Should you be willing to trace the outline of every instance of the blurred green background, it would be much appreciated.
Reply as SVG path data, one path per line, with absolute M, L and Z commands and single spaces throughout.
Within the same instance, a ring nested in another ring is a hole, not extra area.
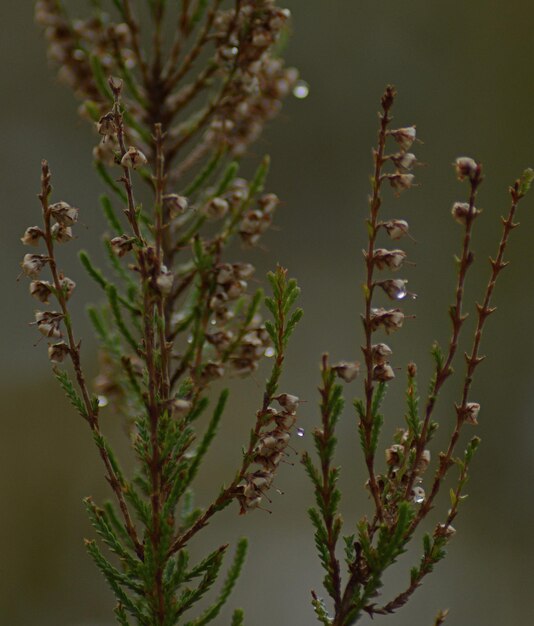
M 507 185 L 534 160 L 533 74 L 534 52 L 532 4 L 530 0 L 485 1 L 286 0 L 294 15 L 294 33 L 287 52 L 289 63 L 297 65 L 312 88 L 307 100 L 292 99 L 253 150 L 257 158 L 267 150 L 274 160 L 268 187 L 285 200 L 263 253 L 252 255 L 260 277 L 278 261 L 300 280 L 305 318 L 295 335 L 282 388 L 305 399 L 299 419 L 308 434 L 317 422 L 316 395 L 319 356 L 327 349 L 335 360 L 359 358 L 363 229 L 379 98 L 387 82 L 395 83 L 400 93 L 394 115 L 399 125 L 416 124 L 424 144 L 415 146 L 419 158 L 429 166 L 416 171 L 420 187 L 396 199 L 387 194 L 384 214 L 408 220 L 417 243 L 404 246 L 418 266 L 402 272 L 420 298 L 404 307 L 418 317 L 390 339 L 397 367 L 414 358 L 420 366 L 422 390 L 426 388 L 430 365 L 429 348 L 434 338 L 446 342 L 449 331 L 446 309 L 451 300 L 454 277 L 453 253 L 458 250 L 460 230 L 450 217 L 451 202 L 465 199 L 466 188 L 456 182 L 450 163 L 463 153 L 483 161 L 487 177 L 478 202 L 484 210 L 474 241 L 478 262 L 471 274 L 466 295 L 472 300 L 481 294 L 490 269 L 485 259 L 496 249 L 500 212 L 507 209 Z M 46 156 L 51 163 L 58 195 L 81 208 L 80 244 L 99 259 L 99 235 L 104 225 L 96 202 L 101 187 L 91 167 L 92 130 L 77 117 L 75 101 L 47 67 L 41 34 L 32 22 L 32 2 L 5 0 L 0 4 L 2 89 L 0 195 L 2 210 L 0 279 L 2 286 L 0 486 L 0 625 L 5 626 L 111 626 L 112 595 L 84 552 L 82 536 L 93 536 L 80 500 L 91 493 L 97 501 L 109 495 L 86 427 L 75 416 L 52 379 L 43 344 L 35 348 L 36 332 L 28 326 L 35 306 L 27 295 L 27 281 L 15 282 L 23 250 L 18 241 L 25 228 L 38 222 L 39 161 Z M 523 206 L 508 258 L 513 261 L 497 288 L 498 314 L 489 321 L 482 350 L 490 357 L 479 369 L 471 398 L 483 404 L 477 433 L 483 440 L 468 489 L 470 495 L 455 525 L 459 531 L 450 545 L 449 556 L 396 617 L 376 618 L 377 625 L 430 626 L 438 608 L 451 608 L 449 624 L 472 626 L 534 623 L 534 611 L 531 599 L 534 515 L 533 324 L 534 194 Z M 272 515 L 259 511 L 242 518 L 232 506 L 204 533 L 209 547 L 246 535 L 253 539 L 246 572 L 229 605 L 244 607 L 249 626 L 314 624 L 309 601 L 311 587 L 322 594 L 321 579 L 305 508 L 311 504 L 311 489 L 295 456 L 295 465 L 284 466 L 276 483 L 285 495 L 273 494 Z M 199 480 L 198 501 L 202 504 L 218 491 L 220 477 L 231 476 L 261 395 L 262 371 L 255 380 L 233 385 L 233 399 L 222 433 Z M 341 426 L 339 451 L 347 533 L 357 516 L 369 508 L 362 486 L 365 479 L 351 412 L 347 410 Z M 79 284 L 74 301 L 86 359 L 94 371 L 94 348 L 83 312 L 85 301 L 100 297 L 78 266 L 69 273 Z M 420 542 L 387 576 L 387 600 L 407 585 L 407 571 L 420 553 Z M 437 408 L 443 437 L 450 429 L 461 380 L 449 382 Z M 402 374 L 390 390 L 384 435 L 389 437 L 402 420 Z M 108 414 L 104 424 L 119 442 L 123 429 Z M 436 522 L 448 506 L 442 499 L 431 521 Z M 294 444 L 300 450 L 310 446 L 309 434 Z M 348 400 L 359 391 L 356 384 L 347 389 Z M 216 623 L 229 624 L 228 611 Z M 65 266 L 76 252 L 65 251 Z

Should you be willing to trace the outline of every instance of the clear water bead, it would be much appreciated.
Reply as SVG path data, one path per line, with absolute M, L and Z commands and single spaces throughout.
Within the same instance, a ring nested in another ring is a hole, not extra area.
M 304 428 L 298 427 L 297 430 L 297 436 L 302 437 L 304 436 L 305 432 Z
M 109 403 L 109 401 L 107 397 L 103 395 L 99 395 L 97 399 L 98 399 L 98 406 L 101 408 L 107 406 Z
M 298 80 L 293 89 L 293 95 L 298 99 L 304 99 L 309 96 L 310 89 L 309 84 L 303 80 Z
M 273 347 L 268 347 L 265 351 L 265 356 L 269 358 L 273 357 L 275 353 L 275 351 Z

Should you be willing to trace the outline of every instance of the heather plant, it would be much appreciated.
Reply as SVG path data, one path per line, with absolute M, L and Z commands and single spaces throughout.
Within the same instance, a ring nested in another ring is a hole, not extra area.
M 304 88 L 295 69 L 285 67 L 281 56 L 290 13 L 271 0 L 183 0 L 172 5 L 164 0 L 89 2 L 88 17 L 74 19 L 59 0 L 38 0 L 35 20 L 44 27 L 50 60 L 58 67 L 58 76 L 82 101 L 80 114 L 94 124 L 98 139 L 93 150 L 94 166 L 109 191 L 99 198 L 109 227 L 104 240 L 110 271 L 99 270 L 85 251 L 78 252 L 83 267 L 102 290 L 104 303 L 87 307 L 99 346 L 100 373 L 89 382 L 69 306 L 76 286 L 63 269 L 59 249 L 75 240 L 79 210 L 53 193 L 50 166 L 42 161 L 40 194 L 41 224 L 27 228 L 21 242 L 40 249 L 23 257 L 22 271 L 30 280 L 30 294 L 43 305 L 35 314 L 36 329 L 48 340 L 48 356 L 59 384 L 91 431 L 114 502 L 83 501 L 98 539 L 86 540 L 87 550 L 116 596 L 115 615 L 119 624 L 199 626 L 215 620 L 228 600 L 244 565 L 248 541 L 239 540 L 230 564 L 222 565 L 229 548 L 225 543 L 194 563 L 188 549 L 193 540 L 201 545 L 213 516 L 233 503 L 241 515 L 268 508 L 278 468 L 287 458 L 299 408 L 299 397 L 279 389 L 288 342 L 301 317 L 296 281 L 280 266 L 268 275 L 270 296 L 250 286 L 255 269 L 247 260 L 247 249 L 260 245 L 280 202 L 276 194 L 264 192 L 270 159 L 263 157 L 249 181 L 240 176 L 241 161 L 291 90 Z M 383 186 L 389 185 L 396 196 L 414 186 L 416 126 L 391 127 L 395 90 L 388 86 L 383 98 L 367 222 L 368 246 L 364 253 L 363 365 L 356 361 L 331 364 L 327 354 L 322 358 L 320 394 L 321 424 L 313 433 L 319 467 L 307 452 L 301 458 L 315 489 L 316 506 L 309 511 L 331 608 L 313 591 L 312 604 L 320 623 L 347 626 L 367 615 L 390 614 L 403 606 L 445 553 L 479 439 L 471 438 L 462 454 L 457 451 L 464 426 L 476 426 L 480 405 L 470 397 L 473 374 L 483 358 L 479 348 L 485 323 L 493 310 L 491 300 L 519 203 L 528 190 L 534 173 L 529 169 L 510 188 L 511 203 L 482 303 L 476 305 L 477 324 L 448 443 L 438 458 L 432 479 L 430 445 L 439 423 L 433 418 L 438 395 L 451 374 L 465 315 L 464 286 L 473 258 L 471 234 L 479 212 L 475 202 L 483 179 L 481 164 L 463 156 L 454 163 L 459 179 L 468 185 L 468 202 L 455 202 L 451 212 L 463 232 L 448 346 L 432 346 L 435 368 L 426 397 L 419 401 L 416 364 L 407 364 L 406 415 L 380 463 L 378 449 L 382 426 L 393 423 L 380 412 L 388 388 L 397 382 L 391 347 L 374 339 L 377 332 L 393 333 L 414 316 L 375 304 L 380 296 L 398 302 L 415 297 L 404 279 L 384 277 L 379 272 L 395 272 L 408 262 L 405 250 L 379 248 L 381 237 L 396 241 L 411 235 L 405 218 L 383 217 Z M 224 479 L 214 501 L 195 505 L 193 483 L 216 435 L 230 394 L 220 380 L 252 375 L 265 357 L 273 360 L 255 416 L 242 416 L 251 426 L 235 473 Z M 362 371 L 364 396 L 354 402 L 372 512 L 359 519 L 343 537 L 337 468 L 334 464 L 336 426 L 344 408 L 341 381 L 352 383 Z M 406 591 L 383 600 L 382 578 L 423 526 L 452 468 L 458 473 L 450 493 L 450 507 L 433 530 L 424 534 L 421 560 L 411 570 Z M 123 419 L 136 469 L 130 476 L 102 428 L 103 411 Z M 245 623 L 243 612 L 236 608 L 230 622 L 235 626 Z M 235 240 L 242 243 L 243 256 L 235 260 Z M 345 573 L 340 562 L 340 542 L 345 554 Z

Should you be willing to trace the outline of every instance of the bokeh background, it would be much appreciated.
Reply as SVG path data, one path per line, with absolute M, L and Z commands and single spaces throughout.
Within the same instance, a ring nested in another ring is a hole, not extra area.
M 500 213 L 507 207 L 507 185 L 534 160 L 534 44 L 531 0 L 408 1 L 376 0 L 286 0 L 294 16 L 294 33 L 286 54 L 311 87 L 306 100 L 291 100 L 254 150 L 254 159 L 267 150 L 274 159 L 268 187 L 285 199 L 263 253 L 253 255 L 260 278 L 279 261 L 299 280 L 306 314 L 292 344 L 283 388 L 304 398 L 300 422 L 308 434 L 317 422 L 316 395 L 319 356 L 327 349 L 335 360 L 359 358 L 363 228 L 379 97 L 386 82 L 395 83 L 400 93 L 394 115 L 399 125 L 415 123 L 424 142 L 415 149 L 427 166 L 416 171 L 420 187 L 397 199 L 388 195 L 383 208 L 389 216 L 408 219 L 418 244 L 405 244 L 417 267 L 402 272 L 419 298 L 405 307 L 418 317 L 390 339 L 398 367 L 415 358 L 420 368 L 422 389 L 426 388 L 430 367 L 429 348 L 434 338 L 446 342 L 449 330 L 446 309 L 451 300 L 454 277 L 453 255 L 459 245 L 460 230 L 450 217 L 450 205 L 467 194 L 449 166 L 456 156 L 466 154 L 483 161 L 487 177 L 478 202 L 484 210 L 474 241 L 478 261 L 469 278 L 468 300 L 480 296 L 488 274 L 487 256 L 496 249 Z M 42 38 L 32 21 L 32 2 L 5 0 L 0 4 L 2 112 L 0 119 L 0 200 L 2 208 L 0 280 L 2 285 L 0 387 L 0 625 L 5 626 L 109 626 L 113 598 L 84 551 L 81 538 L 92 534 L 81 503 L 82 496 L 107 497 L 102 470 L 84 424 L 76 418 L 50 375 L 44 344 L 34 348 L 36 332 L 27 325 L 34 312 L 25 281 L 15 282 L 23 252 L 18 240 L 25 228 L 38 220 L 39 161 L 46 155 L 53 169 L 57 194 L 82 208 L 80 243 L 98 259 L 103 221 L 96 202 L 101 187 L 91 167 L 92 130 L 77 117 L 75 102 L 47 66 Z M 477 433 L 483 440 L 449 554 L 397 617 L 376 618 L 377 625 L 430 626 L 438 608 L 451 608 L 449 624 L 472 626 L 534 623 L 532 598 L 534 547 L 534 418 L 533 367 L 534 329 L 534 195 L 524 203 L 508 256 L 512 263 L 497 288 L 498 314 L 489 321 L 482 350 L 490 357 L 479 369 L 472 397 L 483 405 Z M 312 503 L 311 490 L 300 464 L 283 466 L 277 484 L 286 494 L 273 496 L 272 514 L 258 512 L 240 519 L 232 506 L 205 532 L 208 548 L 246 534 L 252 541 L 246 572 L 229 605 L 245 607 L 248 626 L 313 624 L 309 589 L 321 591 L 321 577 L 305 508 Z M 252 381 L 233 386 L 233 399 L 219 439 L 199 480 L 198 501 L 203 504 L 217 491 L 222 476 L 231 476 L 260 396 L 263 371 Z M 362 488 L 364 477 L 352 411 L 346 410 L 340 429 L 339 461 L 342 466 L 346 531 L 369 506 Z M 101 297 L 78 266 L 69 273 L 79 284 L 74 303 L 88 367 L 95 371 L 95 351 L 84 316 L 84 302 Z M 450 429 L 461 380 L 449 382 L 437 408 L 443 437 Z M 402 373 L 390 389 L 384 435 L 389 438 L 402 418 Z M 387 575 L 387 599 L 407 585 L 407 571 L 420 552 L 420 543 Z M 120 442 L 122 427 L 108 414 L 105 426 Z M 300 450 L 311 446 L 309 434 L 295 444 Z M 65 264 L 74 263 L 74 250 L 66 251 Z M 348 400 L 359 391 L 356 384 L 347 389 Z M 441 500 L 433 522 L 448 506 Z M 216 623 L 229 624 L 228 611 Z

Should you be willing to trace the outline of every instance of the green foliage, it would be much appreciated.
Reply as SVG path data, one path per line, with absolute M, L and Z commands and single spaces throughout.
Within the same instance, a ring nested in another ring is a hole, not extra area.
M 75 389 L 74 385 L 66 372 L 56 367 L 54 371 L 55 376 L 69 400 L 81 417 L 87 420 L 89 417 L 86 407 L 82 399 Z

